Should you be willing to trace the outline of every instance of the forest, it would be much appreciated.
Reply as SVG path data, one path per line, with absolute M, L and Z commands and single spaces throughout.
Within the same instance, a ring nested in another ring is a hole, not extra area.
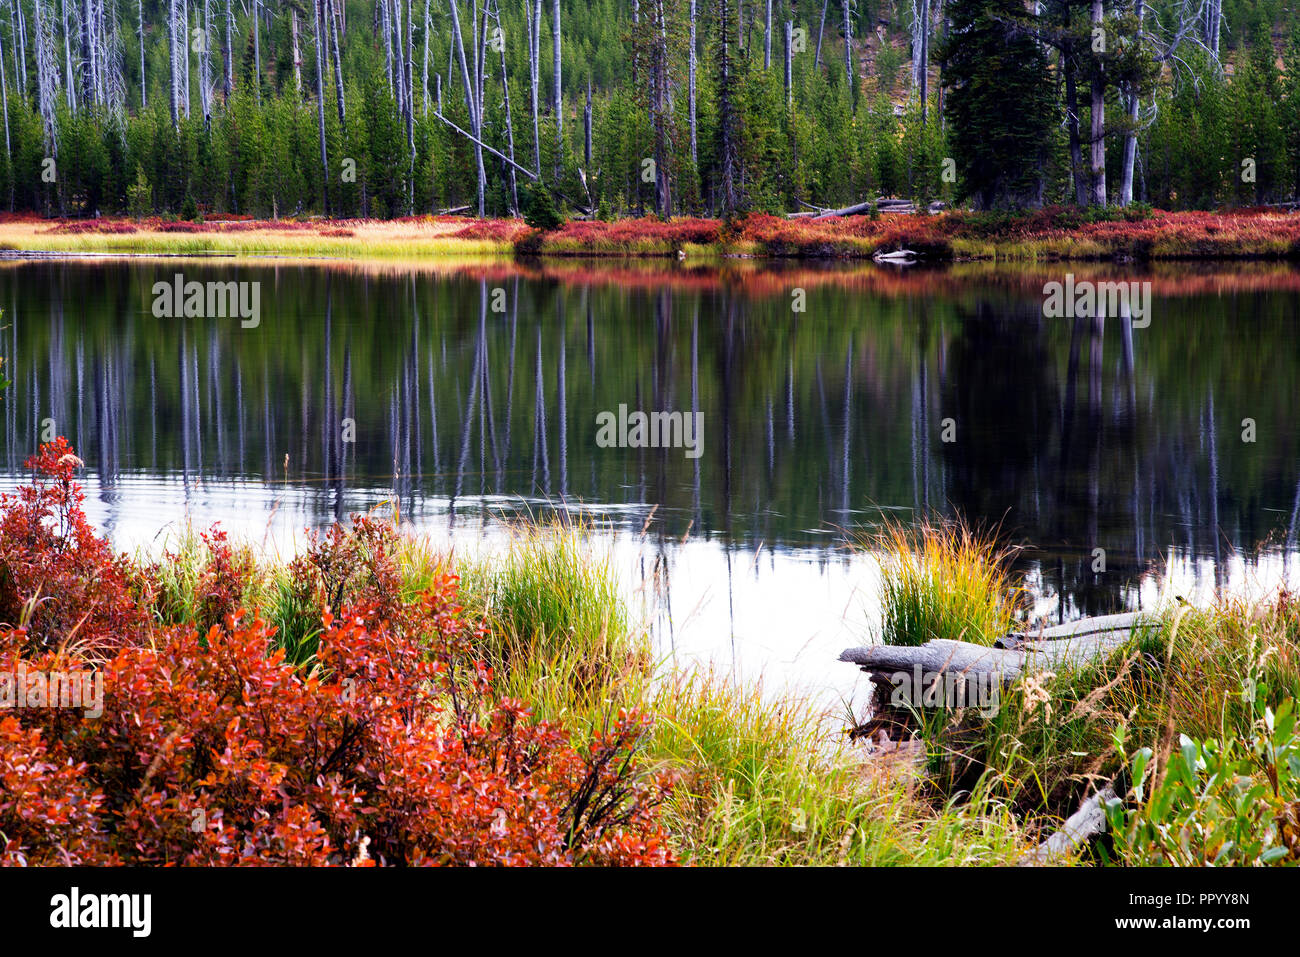
M 1198 209 L 1285 203 L 1296 198 L 1300 165 L 1300 19 L 1277 0 L 776 0 L 315 0 L 4 0 L 0 7 L 0 100 L 5 140 L 0 206 L 47 216 L 395 217 L 454 211 L 499 217 L 529 212 L 595 218 L 812 212 L 894 197 L 990 208 L 1073 204 Z

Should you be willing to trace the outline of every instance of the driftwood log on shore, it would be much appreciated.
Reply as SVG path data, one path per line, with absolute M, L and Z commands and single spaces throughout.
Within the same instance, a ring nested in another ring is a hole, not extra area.
M 1078 810 L 1065 821 L 1062 827 L 1036 848 L 1022 856 L 1017 863 L 1023 866 L 1048 864 L 1063 856 L 1068 855 L 1104 830 L 1106 825 L 1105 806 L 1117 797 L 1114 788 L 1109 785 L 1085 799 Z
M 838 660 L 858 665 L 864 672 L 886 677 L 899 672 L 912 673 L 919 667 L 923 673 L 933 675 L 955 672 L 967 675 L 997 675 L 1008 684 L 1027 672 L 1059 669 L 1104 659 L 1127 642 L 1135 630 L 1154 619 L 1138 612 L 1084 619 L 1042 630 L 1031 635 L 1013 634 L 1000 639 L 991 647 L 960 641 L 936 639 L 919 646 L 876 645 L 846 649 Z
M 807 207 L 806 211 L 785 214 L 787 219 L 819 219 L 868 214 L 874 210 L 883 215 L 915 215 L 918 210 L 917 205 L 909 200 L 880 198 L 880 199 L 859 203 L 836 209 L 825 208 L 800 200 L 800 205 Z M 927 211 L 931 214 L 936 214 L 948 208 L 945 203 L 936 201 L 928 204 Z

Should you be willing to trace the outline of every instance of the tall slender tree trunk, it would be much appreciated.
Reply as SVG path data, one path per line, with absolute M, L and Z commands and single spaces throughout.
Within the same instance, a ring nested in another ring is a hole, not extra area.
M 408 215 L 414 215 L 414 176 L 416 156 L 414 133 L 414 117 L 413 90 L 414 67 L 413 12 L 415 0 L 408 0 L 406 7 L 405 82 L 405 113 L 409 162 L 408 167 Z
M 430 0 L 425 0 L 422 75 L 422 91 L 423 115 L 427 118 L 428 112 L 429 92 L 428 77 L 430 34 L 431 23 L 430 18 Z
M 842 0 L 842 18 L 845 49 L 845 61 L 847 78 L 853 110 L 856 114 L 857 98 L 857 81 L 853 58 L 852 41 L 851 0 Z
M 920 30 L 917 70 L 917 87 L 919 92 L 921 111 L 921 122 L 924 129 L 928 121 L 928 100 L 929 86 L 928 82 L 931 18 L 930 0 L 917 0 L 919 11 L 918 17 Z
M 688 102 L 689 120 L 690 152 L 692 165 L 698 169 L 698 130 L 697 107 L 697 32 L 698 0 L 690 0 L 689 15 Z
M 6 159 L 6 171 L 9 187 L 9 208 L 11 213 L 14 208 L 15 182 L 13 171 L 13 161 L 8 114 L 7 79 L 4 61 L 3 40 L 0 36 L 0 108 L 3 112 Z
M 144 35 L 143 0 L 138 0 L 138 29 L 140 60 L 140 86 L 141 110 L 147 109 L 147 80 Z
M 1131 205 L 1133 198 L 1134 176 L 1137 146 L 1137 129 L 1139 114 L 1139 91 L 1137 83 L 1133 81 L 1126 92 L 1126 103 L 1128 123 L 1125 131 L 1123 145 L 1123 163 L 1118 201 L 1121 206 Z M 1144 0 L 1134 0 L 1134 9 L 1137 25 L 1137 43 L 1140 50 L 1142 39 L 1145 8 Z
M 177 36 L 178 30 L 179 0 L 169 0 L 169 10 L 168 24 L 170 59 L 170 109 L 174 130 L 179 131 L 179 103 L 181 86 L 180 71 L 181 67 L 178 55 L 178 44 L 184 41 Z
M 316 91 L 320 156 L 321 162 L 323 211 L 327 217 L 330 213 L 329 184 L 329 169 L 325 117 L 326 61 L 324 46 L 326 41 L 325 24 L 326 14 L 324 8 L 325 0 L 314 0 L 313 5 L 314 46 L 316 73 Z
M 663 0 L 655 0 L 655 14 L 657 21 L 653 87 L 652 94 L 655 143 L 655 202 L 657 214 L 665 217 L 671 215 L 672 207 L 670 156 L 668 150 L 667 120 L 668 58 L 665 9 Z
M 593 159 L 593 115 L 592 82 L 589 74 L 587 83 L 585 109 L 584 107 L 584 168 L 590 173 Z
M 326 0 L 327 5 L 326 10 L 329 22 L 331 46 L 334 66 L 336 97 L 341 134 L 346 135 L 346 108 L 343 72 L 341 58 L 339 31 L 339 21 L 336 4 L 341 0 Z
M 784 22 L 783 37 L 784 59 L 784 87 L 786 98 L 787 110 L 793 110 L 793 34 L 794 24 L 793 20 L 788 19 Z
M 1088 189 L 1082 150 L 1076 71 L 1072 46 L 1067 44 L 1061 53 L 1060 60 L 1066 88 L 1066 104 L 1068 137 L 1076 204 L 1085 207 L 1088 203 Z M 1067 10 L 1064 17 L 1068 20 L 1069 15 Z
M 773 6 L 773 0 L 766 0 L 765 7 L 764 42 L 764 70 L 771 70 L 772 48 Z
M 225 18 L 223 48 L 223 61 L 224 69 L 223 84 L 224 96 L 227 102 L 233 93 L 233 38 L 234 16 L 230 0 L 225 0 Z
M 383 32 L 386 70 L 390 92 L 396 100 L 399 95 L 395 82 L 394 61 L 394 54 L 392 36 L 391 14 L 389 0 L 380 0 L 380 26 Z
M 205 129 L 210 129 L 211 121 L 211 45 L 210 0 L 202 0 L 201 14 L 203 25 L 198 41 L 200 97 L 200 104 L 204 119 Z
M 64 56 L 65 61 L 64 74 L 65 78 L 64 85 L 66 102 L 70 111 L 75 112 L 77 107 L 76 90 L 78 85 L 74 78 L 73 66 L 70 41 L 71 27 L 71 21 L 68 14 L 68 0 L 62 0 L 61 9 Z M 82 32 L 83 44 L 86 44 L 86 55 L 89 55 L 88 43 L 89 39 L 89 19 L 87 15 Z M 87 75 L 83 89 L 88 89 L 89 79 Z
M 92 34 L 94 27 L 94 17 L 92 0 L 81 0 L 81 28 L 80 32 L 81 64 L 81 87 L 82 103 L 89 104 L 95 102 L 94 49 Z M 72 76 L 69 72 L 68 81 L 71 88 Z M 65 26 L 66 24 L 66 3 L 65 5 Z
M 300 38 L 297 9 L 290 7 L 290 38 L 292 69 L 295 90 L 301 95 L 302 89 L 301 60 Z
M 254 48 L 254 82 L 256 103 L 261 104 L 261 95 L 262 77 L 260 55 L 260 38 L 261 0 L 253 0 L 253 12 L 252 21 Z
M 541 173 L 540 150 L 540 56 L 541 0 L 531 0 L 532 9 L 530 37 L 531 103 L 534 140 L 535 170 L 540 178 Z
M 823 0 L 814 61 L 814 69 L 819 68 L 828 7 L 830 0 Z
M 554 80 L 553 107 L 555 115 L 557 142 L 557 151 L 555 163 L 555 176 L 559 179 L 563 163 L 563 122 L 561 12 L 560 0 L 552 0 L 552 29 Z
M 735 127 L 731 58 L 732 27 L 729 0 L 719 0 L 719 37 L 718 41 L 719 61 L 718 101 L 719 113 L 720 163 L 719 203 L 723 216 L 729 216 L 736 211 L 738 204 L 736 177 L 738 173 L 735 137 Z
M 464 40 L 460 24 L 459 9 L 459 0 L 448 0 L 452 16 L 453 44 L 458 56 L 472 130 L 474 134 L 477 170 L 478 214 L 481 218 L 485 213 L 485 169 L 482 155 L 480 114 L 475 99 L 475 86 L 471 78 L 469 66 L 465 51 Z
M 1091 120 L 1090 141 L 1091 179 L 1091 205 L 1104 207 L 1107 202 L 1105 132 L 1105 96 L 1106 78 L 1099 64 L 1094 73 L 1091 90 Z M 1094 30 L 1103 27 L 1103 0 L 1093 0 L 1091 18 Z
M 516 162 L 512 112 L 504 41 L 499 47 L 502 90 L 503 90 L 507 137 L 507 148 L 510 161 L 508 172 L 511 192 L 512 210 L 517 216 L 519 210 L 517 174 L 514 164 Z M 503 29 L 500 20 L 499 6 L 497 0 L 490 0 L 485 12 L 490 10 L 492 18 L 498 29 Z M 588 117 L 590 113 L 590 93 L 588 103 Z M 590 164 L 590 156 L 588 151 L 588 167 Z

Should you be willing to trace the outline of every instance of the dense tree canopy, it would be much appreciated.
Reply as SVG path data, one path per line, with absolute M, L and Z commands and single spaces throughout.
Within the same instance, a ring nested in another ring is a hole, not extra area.
M 1294 198 L 1300 178 L 1300 91 L 1295 78 L 1297 13 L 1277 0 L 1048 0 L 1032 6 L 1013 0 L 489 0 L 3 0 L 0 4 L 0 111 L 5 121 L 0 205 L 52 215 L 111 213 L 391 216 L 461 208 L 494 216 L 521 212 L 523 186 L 538 180 L 571 215 L 726 214 L 743 209 L 783 212 L 850 205 L 884 195 L 1014 206 L 1067 202 L 1185 207 L 1276 202 Z

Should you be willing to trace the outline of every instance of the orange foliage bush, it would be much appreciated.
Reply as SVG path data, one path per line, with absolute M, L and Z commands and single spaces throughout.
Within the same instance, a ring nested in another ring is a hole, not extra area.
M 19 707 L 0 718 L 0 864 L 290 865 L 377 864 L 671 864 L 674 860 L 656 816 L 667 781 L 643 774 L 636 759 L 647 719 L 622 712 L 580 749 L 563 727 L 535 721 L 524 703 L 494 698 L 490 671 L 474 657 L 482 626 L 467 622 L 457 601 L 457 578 L 444 572 L 420 598 L 396 610 L 392 565 L 382 536 L 362 524 L 318 538 L 300 562 L 317 597 L 371 599 L 338 615 L 322 612 L 318 651 L 306 667 L 294 666 L 276 646 L 275 629 L 240 609 L 203 633 L 192 626 L 154 627 L 119 646 L 98 668 L 105 689 L 101 715 L 53 707 Z M 45 564 L 61 568 L 68 550 L 56 532 L 35 534 L 30 527 L 39 516 L 79 513 L 80 493 L 70 479 L 71 451 L 61 439 L 36 456 L 37 470 L 51 473 L 54 489 L 25 490 L 4 503 L 1 523 L 27 533 L 26 547 L 57 552 Z M 0 676 L 94 666 L 82 656 L 36 644 L 28 627 L 0 626 Z M 76 520 L 77 572 L 112 579 L 118 562 L 101 540 L 85 540 L 84 518 Z M 101 596 L 86 588 L 69 593 L 60 614 L 96 608 Z M 226 555 L 225 539 L 214 535 L 207 544 L 216 555 Z M 360 573 L 343 569 L 364 559 Z

